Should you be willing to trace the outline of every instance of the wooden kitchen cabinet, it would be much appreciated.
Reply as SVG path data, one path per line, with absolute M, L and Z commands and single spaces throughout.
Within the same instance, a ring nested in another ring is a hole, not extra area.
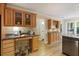
M 0 15 L 2 12 L 2 5 L 0 3 Z
M 13 26 L 14 24 L 14 20 L 13 13 L 13 9 L 6 7 L 5 10 L 5 14 L 4 25 L 7 26 Z
M 29 51 L 33 52 L 37 51 L 39 48 L 39 36 L 35 36 L 31 39 L 33 40 L 30 40 L 30 45 L 29 43 L 31 50 Z
M 54 43 L 55 42 L 59 40 L 60 38 L 59 29 L 60 31 L 60 22 L 61 21 L 57 20 L 48 19 L 48 44 Z M 51 31 L 50 32 L 50 30 L 51 30 Z
M 6 4 L 2 3 L 0 3 L 0 14 L 2 14 L 4 10 Z M 3 10 L 3 11 L 2 12 L 2 10 Z
M 52 43 L 51 42 L 51 33 L 48 33 L 48 44 Z
M 33 43 L 32 47 L 32 51 L 38 50 L 39 48 L 39 37 L 37 36 L 38 37 L 33 37 L 33 40 L 32 45 Z
M 56 20 L 53 20 L 49 19 L 48 22 L 48 29 L 51 29 L 53 25 L 56 29 L 60 29 L 60 21 Z
M 6 6 L 5 9 L 4 17 L 5 16 L 4 22 L 4 26 L 15 26 L 28 27 L 36 27 L 36 14 L 28 12 L 25 12 L 21 10 L 19 10 L 12 8 Z M 2 8 L 0 8 L 0 15 L 2 12 Z M 2 6 L 1 3 L 0 6 Z
M 52 33 L 48 33 L 48 44 L 54 43 L 54 42 L 58 41 L 59 37 L 59 36 L 58 32 L 50 32 Z
M 32 24 L 32 18 L 31 14 L 27 12 L 28 13 L 24 13 L 24 17 L 23 24 L 27 27 L 31 26 Z
M 14 25 L 17 26 L 23 26 L 23 12 L 19 10 L 14 10 Z
M 50 43 L 54 42 L 54 34 L 52 33 L 48 33 L 48 44 L 52 44 Z
M 32 27 L 36 27 L 36 14 L 32 14 Z
M 59 29 L 60 27 L 60 21 L 56 20 L 53 20 L 53 26 L 55 26 L 55 28 Z
M 14 40 L 10 39 L 12 40 L 3 40 L 1 43 L 1 55 L 4 56 L 15 56 L 15 49 L 14 45 L 15 47 Z
M 26 12 L 28 13 L 24 13 L 24 17 L 23 24 L 27 27 L 35 27 L 36 25 L 36 14 L 30 13 Z
M 53 35 L 54 42 L 55 41 L 59 40 L 58 39 L 58 32 L 54 32 Z
M 50 18 L 48 21 L 48 29 L 51 29 L 52 24 L 52 20 Z
M 0 3 L 0 25 L 1 23 L 0 28 L 1 28 L 0 31 L 1 35 L 0 36 L 1 39 L 2 38 L 2 28 L 4 17 L 4 12 L 5 4 L 4 3 Z M 1 40 L 0 38 L 0 56 L 1 54 Z

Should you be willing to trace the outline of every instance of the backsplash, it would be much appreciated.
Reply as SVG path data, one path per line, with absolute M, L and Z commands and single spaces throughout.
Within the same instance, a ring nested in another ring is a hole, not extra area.
M 3 33 L 2 38 L 3 36 L 4 38 L 5 34 L 16 34 L 20 31 L 24 33 L 27 33 L 29 30 L 35 32 L 36 35 L 38 31 L 37 32 L 36 28 L 32 28 L 24 27 L 3 27 L 3 31 L 2 35 Z

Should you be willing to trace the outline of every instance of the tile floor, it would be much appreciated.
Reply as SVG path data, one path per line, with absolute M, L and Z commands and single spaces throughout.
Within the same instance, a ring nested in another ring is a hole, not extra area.
M 40 42 L 40 46 L 39 50 L 30 54 L 30 56 L 64 56 L 66 55 L 62 54 L 62 43 L 60 39 L 58 42 L 55 42 L 52 44 L 51 45 L 45 44 L 42 42 Z

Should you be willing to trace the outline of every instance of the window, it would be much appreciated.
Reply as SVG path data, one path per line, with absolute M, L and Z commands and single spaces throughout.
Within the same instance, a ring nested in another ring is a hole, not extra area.
M 67 23 L 67 32 L 70 33 L 74 33 L 74 31 L 75 27 L 74 22 L 71 22 Z

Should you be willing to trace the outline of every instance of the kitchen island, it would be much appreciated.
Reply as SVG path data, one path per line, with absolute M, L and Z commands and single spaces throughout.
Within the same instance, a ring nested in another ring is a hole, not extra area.
M 79 36 L 71 34 L 66 34 L 62 35 L 62 53 L 63 53 L 70 56 L 79 56 Z

